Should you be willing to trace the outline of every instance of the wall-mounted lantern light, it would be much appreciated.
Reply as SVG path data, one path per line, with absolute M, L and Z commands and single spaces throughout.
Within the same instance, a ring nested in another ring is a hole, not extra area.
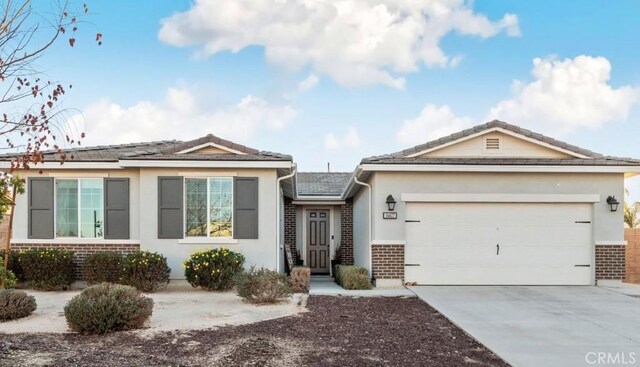
M 616 212 L 620 203 L 619 202 L 615 197 L 616 196 L 608 196 L 607 200 L 606 201 L 607 203 L 610 207 L 610 211 L 612 212 Z
M 391 194 L 389 194 L 386 199 L 386 203 L 389 211 L 394 211 L 396 202 L 394 198 Z

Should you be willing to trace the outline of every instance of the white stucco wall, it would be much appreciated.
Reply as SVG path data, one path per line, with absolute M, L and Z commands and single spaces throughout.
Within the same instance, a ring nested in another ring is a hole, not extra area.
M 445 173 L 375 172 L 368 182 L 373 185 L 374 240 L 405 240 L 405 204 L 400 199 L 402 193 L 438 193 L 475 194 L 479 193 L 504 194 L 598 194 L 601 202 L 593 204 L 594 242 L 619 242 L 624 240 L 623 225 L 623 212 L 621 208 L 616 212 L 611 212 L 605 200 L 611 194 L 620 199 L 624 197 L 624 174 L 537 173 Z M 387 211 L 385 201 L 388 194 L 393 195 L 397 202 L 396 208 L 398 220 L 382 220 L 382 212 Z
M 369 223 L 368 219 L 369 213 L 369 206 L 367 188 L 363 187 L 353 199 L 353 218 L 354 264 L 369 269 L 370 254 L 369 249 Z
M 122 178 L 130 178 L 130 198 L 131 202 L 130 211 L 130 239 L 135 240 L 140 240 L 140 200 L 139 196 L 140 192 L 139 170 L 135 169 L 126 169 L 101 171 L 89 170 L 44 170 L 41 175 L 38 169 L 18 172 L 15 174 L 26 179 L 29 177 L 51 177 L 64 179 L 77 178 L 99 178 L 103 177 Z M 12 239 L 16 242 L 29 242 L 27 241 L 21 241 L 28 239 L 28 187 L 24 195 L 17 195 L 16 202 Z M 60 243 L 69 242 L 61 239 Z
M 192 254 L 197 251 L 223 246 L 233 251 L 240 251 L 246 257 L 245 268 L 253 265 L 276 269 L 276 261 L 278 254 L 276 232 L 278 216 L 276 205 L 278 198 L 276 187 L 277 174 L 274 169 L 234 169 L 230 170 L 214 169 L 156 169 L 146 168 L 141 170 L 140 177 L 140 183 L 143 188 L 140 197 L 140 204 L 144 212 L 140 219 L 140 231 L 141 249 L 159 252 L 166 256 L 172 271 L 171 278 L 180 279 L 184 278 L 182 262 Z M 159 176 L 167 176 L 178 175 L 187 176 L 191 174 L 215 176 L 234 173 L 238 176 L 253 177 L 259 177 L 259 239 L 241 239 L 234 243 L 210 244 L 183 243 L 186 240 L 170 239 L 158 239 L 157 230 L 157 222 L 158 218 L 157 207 L 158 194 L 157 189 L 157 181 Z

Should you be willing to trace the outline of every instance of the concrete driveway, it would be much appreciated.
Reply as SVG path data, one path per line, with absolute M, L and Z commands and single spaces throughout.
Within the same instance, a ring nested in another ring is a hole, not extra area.
M 575 287 L 493 286 L 489 287 L 469 286 L 419 286 L 409 288 L 418 296 L 501 357 L 514 366 L 557 366 L 640 365 L 640 299 L 635 298 L 597 287 Z

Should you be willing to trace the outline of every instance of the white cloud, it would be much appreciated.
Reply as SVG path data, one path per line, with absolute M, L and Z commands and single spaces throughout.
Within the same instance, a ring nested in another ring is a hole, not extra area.
M 325 150 L 330 151 L 335 151 L 345 149 L 354 149 L 360 147 L 361 141 L 358 131 L 355 127 L 349 127 L 347 131 L 344 136 L 338 137 L 333 133 L 328 133 L 325 137 L 324 144 Z
M 431 104 L 427 104 L 423 109 L 417 118 L 406 120 L 396 136 L 401 143 L 408 145 L 418 145 L 459 131 L 472 126 L 472 120 L 467 117 L 457 117 L 448 105 L 438 106 Z
M 640 89 L 629 86 L 615 88 L 609 84 L 611 65 L 607 58 L 583 55 L 570 59 L 559 60 L 534 58 L 532 74 L 536 79 L 528 84 L 517 80 L 513 83 L 512 98 L 500 102 L 490 110 L 488 119 L 498 118 L 505 121 L 537 128 L 545 132 L 558 134 L 567 133 L 582 128 L 596 128 L 610 122 L 626 120 L 632 105 L 640 100 Z
M 403 89 L 405 82 L 403 74 L 416 71 L 421 64 L 441 67 L 459 63 L 460 57 L 450 58 L 440 47 L 441 39 L 450 33 L 489 38 L 503 31 L 510 36 L 518 36 L 520 32 L 517 15 L 505 14 L 501 20 L 491 21 L 485 15 L 473 12 L 471 1 L 459 0 L 342 0 L 237 0 L 231 1 L 197 0 L 189 10 L 175 14 L 163 20 L 159 35 L 160 40 L 177 47 L 200 46 L 199 55 L 203 57 L 225 51 L 238 52 L 247 47 L 255 45 L 264 47 L 267 60 L 273 64 L 295 70 L 308 65 L 317 73 L 329 75 L 342 85 L 355 86 L 380 84 Z
M 312 89 L 316 86 L 319 81 L 319 77 L 314 73 L 311 73 L 308 77 L 301 81 L 298 86 L 299 91 L 304 92 L 308 91 Z
M 130 106 L 125 106 L 103 99 L 89 105 L 83 110 L 82 117 L 78 115 L 74 116 L 70 125 L 81 126 L 81 121 L 86 121 L 86 138 L 82 145 L 110 144 L 173 139 L 192 139 L 211 133 L 226 139 L 242 141 L 247 141 L 262 131 L 277 131 L 283 129 L 295 116 L 297 112 L 290 106 L 279 106 L 270 104 L 263 99 L 249 95 L 243 98 L 236 104 L 212 111 L 205 109 L 199 104 L 195 95 L 186 89 L 169 88 L 164 101 L 157 103 L 146 101 L 141 101 Z

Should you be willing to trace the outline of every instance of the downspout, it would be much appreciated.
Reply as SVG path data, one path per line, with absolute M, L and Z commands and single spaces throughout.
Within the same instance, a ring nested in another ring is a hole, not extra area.
M 369 269 L 371 273 L 371 277 L 373 277 L 372 260 L 372 249 L 371 247 L 373 239 L 372 216 L 372 188 L 370 184 L 365 183 L 358 180 L 357 175 L 354 175 L 354 181 L 355 183 L 368 188 L 368 214 L 369 236 Z
M 276 205 L 276 216 L 277 220 L 276 239 L 277 248 L 276 259 L 276 271 L 279 271 L 279 265 L 280 265 L 279 261 L 280 251 L 284 248 L 280 241 L 280 230 L 281 226 L 280 219 L 280 195 L 283 195 L 282 190 L 280 186 L 282 180 L 288 179 L 294 177 L 296 173 L 297 169 L 295 165 L 296 164 L 292 164 L 293 170 L 290 174 L 277 179 L 276 191 L 277 189 L 276 198 L 277 198 Z

